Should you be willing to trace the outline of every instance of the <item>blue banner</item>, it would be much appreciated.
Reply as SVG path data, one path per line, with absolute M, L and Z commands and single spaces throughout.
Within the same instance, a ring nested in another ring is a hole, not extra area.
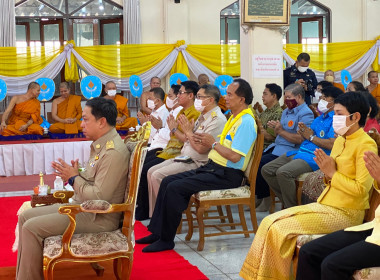
M 99 78 L 95 76 L 88 76 L 84 78 L 83 78 L 80 84 L 80 88 L 83 95 L 86 99 L 90 99 L 101 96 L 100 95 L 102 90 L 102 84 L 100 78 Z
M 175 73 L 170 76 L 170 86 L 174 84 L 176 85 L 180 85 L 182 82 L 187 81 L 188 81 L 188 77 L 185 75 L 181 73 Z
M 6 84 L 4 80 L 0 79 L 0 103 L 6 96 L 7 92 L 7 88 Z
M 135 75 L 132 75 L 129 79 L 129 85 L 130 91 L 133 97 L 139 98 L 143 92 L 143 85 L 141 80 L 139 76 Z
M 215 80 L 214 85 L 218 87 L 222 96 L 225 96 L 227 93 L 227 87 L 233 82 L 233 78 L 231 76 L 227 75 L 220 75 L 222 76 L 218 76 Z
M 55 91 L 55 84 L 53 80 L 49 78 L 40 78 L 35 81 L 40 85 L 40 93 L 38 97 L 36 98 L 40 101 L 48 101 L 52 99 L 54 95 Z
M 342 70 L 341 73 L 341 81 L 344 86 L 345 89 L 347 89 L 347 85 L 351 82 L 352 82 L 352 78 L 350 72 L 346 70 Z

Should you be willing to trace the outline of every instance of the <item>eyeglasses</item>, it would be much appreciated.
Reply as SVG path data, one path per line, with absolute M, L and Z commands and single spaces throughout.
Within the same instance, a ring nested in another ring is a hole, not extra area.
M 196 97 L 196 99 L 203 99 L 201 100 L 206 99 L 211 97 L 209 96 L 201 96 L 197 94 Z
M 185 91 L 179 91 L 178 94 L 180 95 L 185 93 L 189 94 L 193 92 Z

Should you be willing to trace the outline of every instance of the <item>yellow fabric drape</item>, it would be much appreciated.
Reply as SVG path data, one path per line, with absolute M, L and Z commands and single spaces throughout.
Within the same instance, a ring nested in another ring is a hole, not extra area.
M 179 52 L 176 60 L 171 69 L 170 74 L 179 73 L 181 73 L 187 76 L 188 77 L 190 77 L 189 69 L 182 53 L 183 52 Z M 177 41 L 177 45 L 176 43 L 175 47 L 181 47 L 179 46 L 185 45 L 185 41 L 181 40 L 182 41 Z
M 71 81 L 74 82 L 78 81 L 79 79 L 78 69 L 77 62 L 73 53 L 71 53 L 70 57 L 70 61 L 71 65 L 70 66 L 67 60 L 65 62 L 65 80 L 69 82 Z M 73 41 L 68 41 L 67 44 L 73 44 L 74 48 L 75 46 L 75 42 Z
M 296 60 L 297 56 L 302 52 L 308 53 L 311 57 L 310 68 L 323 72 L 329 69 L 336 71 L 344 69 L 351 65 L 363 56 L 369 49 L 375 45 L 376 40 L 372 40 L 368 41 L 350 42 L 339 43 L 317 44 L 310 44 L 306 45 L 298 44 L 288 44 L 283 46 L 284 50 L 292 59 Z
M 106 45 L 86 47 L 76 47 L 75 49 L 82 58 L 99 70 L 108 75 L 119 78 L 124 78 L 133 75 L 138 75 L 147 71 L 160 62 L 173 51 L 175 45 L 159 44 L 142 44 L 140 45 Z
M 219 75 L 240 76 L 240 45 L 189 45 L 186 50 L 191 55 L 207 68 Z
M 63 47 L 56 48 L 52 47 L 32 47 L 34 48 L 26 47 L 0 47 L 0 75 L 4 76 L 13 77 L 26 76 L 41 70 L 47 66 L 51 62 L 63 51 Z

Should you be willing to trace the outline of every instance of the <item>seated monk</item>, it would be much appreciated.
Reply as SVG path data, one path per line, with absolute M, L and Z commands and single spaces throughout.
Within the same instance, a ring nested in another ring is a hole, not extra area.
M 103 98 L 110 99 L 111 99 L 115 101 L 117 107 L 118 115 L 116 121 L 116 129 L 119 130 L 127 130 L 131 127 L 135 127 L 138 123 L 136 118 L 130 116 L 128 108 L 128 99 L 120 95 L 116 95 L 116 84 L 112 81 L 108 81 L 110 82 L 107 82 L 104 89 L 106 94 L 108 94 Z
M 28 89 L 26 94 L 16 96 L 12 97 L 9 105 L 5 111 L 2 118 L 0 129 L 1 135 L 6 136 L 22 135 L 31 134 L 38 134 L 43 135 L 43 129 L 40 125 L 43 121 L 40 115 L 40 102 L 36 99 L 40 92 L 40 88 L 39 84 L 35 82 L 31 82 L 28 86 Z
M 210 82 L 209 77 L 205 74 L 200 74 L 198 77 L 198 82 L 199 86 L 205 85 L 206 84 L 210 84 Z M 223 113 L 225 113 L 227 110 L 226 102 L 224 97 L 221 95 L 219 100 L 218 105 Z
M 52 118 L 57 122 L 50 126 L 49 131 L 53 133 L 57 133 L 76 134 L 82 130 L 80 126 L 81 124 L 82 112 L 81 101 L 81 97 L 76 95 L 70 95 L 70 88 L 68 82 L 62 82 L 60 85 L 60 97 L 56 98 L 52 103 Z
M 342 90 L 344 92 L 345 92 L 345 88 L 344 88 L 343 84 L 334 82 L 335 80 L 335 75 L 334 71 L 330 70 L 327 70 L 324 74 L 324 80 L 329 82 L 332 83 L 333 86 L 338 88 Z
M 368 91 L 372 94 L 372 96 L 376 98 L 377 101 L 380 105 L 380 85 L 378 84 L 379 80 L 378 73 L 375 71 L 370 71 L 368 74 L 368 80 L 370 83 L 367 87 Z

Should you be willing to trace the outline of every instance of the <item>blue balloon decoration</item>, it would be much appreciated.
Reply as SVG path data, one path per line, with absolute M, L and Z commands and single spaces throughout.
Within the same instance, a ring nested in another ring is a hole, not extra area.
M 143 86 L 142 81 L 139 76 L 135 75 L 131 75 L 129 79 L 129 85 L 130 91 L 133 97 L 139 98 L 143 92 Z
M 4 80 L 0 79 L 0 102 L 6 97 L 7 91 L 7 86 Z
M 53 80 L 49 78 L 40 78 L 35 81 L 40 85 L 40 93 L 38 97 L 36 98 L 40 101 L 48 101 L 52 99 L 54 95 L 55 91 L 55 84 Z
M 351 81 L 352 83 L 352 78 L 350 72 L 346 70 L 342 70 L 341 73 L 341 81 L 344 86 L 344 87 L 346 90 L 348 85 Z
M 227 87 L 233 82 L 233 78 L 231 76 L 227 75 L 220 75 L 222 76 L 218 76 L 215 80 L 214 85 L 218 87 L 220 91 L 222 96 L 225 96 L 227 93 Z
M 185 75 L 181 73 L 175 73 L 170 76 L 170 86 L 174 84 L 176 85 L 180 85 L 182 82 L 187 81 L 188 81 L 188 77 Z
M 83 78 L 80 84 L 80 88 L 83 95 L 86 99 L 90 99 L 101 96 L 100 95 L 102 90 L 102 84 L 100 78 L 99 78 L 95 76 L 85 76 L 87 77 Z

